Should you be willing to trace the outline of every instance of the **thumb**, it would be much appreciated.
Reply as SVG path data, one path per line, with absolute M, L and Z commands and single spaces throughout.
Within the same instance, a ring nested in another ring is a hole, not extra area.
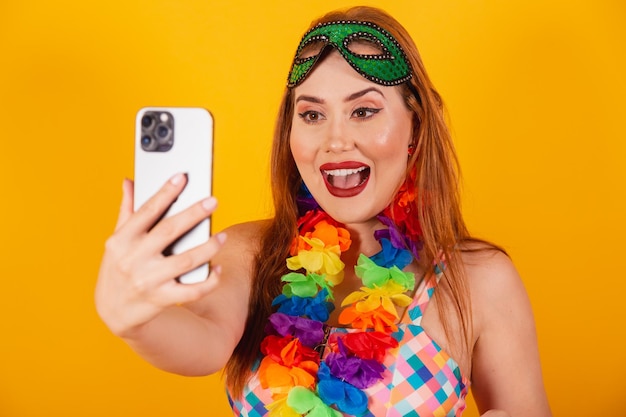
M 134 191 L 134 184 L 132 180 L 125 178 L 122 185 L 123 193 L 122 199 L 118 216 L 117 222 L 115 228 L 116 231 L 124 224 L 133 213 Z

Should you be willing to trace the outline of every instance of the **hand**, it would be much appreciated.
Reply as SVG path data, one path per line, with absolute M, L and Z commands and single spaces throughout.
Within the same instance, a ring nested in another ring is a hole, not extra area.
M 168 307 L 196 300 L 210 292 L 214 286 L 220 271 L 219 265 L 212 265 L 210 275 L 206 281 L 190 285 L 177 283 L 174 278 L 209 261 L 220 248 L 226 236 L 222 234 L 215 235 L 206 243 L 182 253 L 165 257 L 162 252 L 181 235 L 198 223 L 212 214 L 216 206 L 214 197 L 204 200 L 173 216 L 158 220 L 184 189 L 187 180 L 185 174 L 179 174 L 171 178 L 150 200 L 133 213 L 133 182 L 125 179 L 123 198 L 114 234 L 107 240 L 96 287 L 96 307 L 99 315 L 115 335 L 128 337 Z

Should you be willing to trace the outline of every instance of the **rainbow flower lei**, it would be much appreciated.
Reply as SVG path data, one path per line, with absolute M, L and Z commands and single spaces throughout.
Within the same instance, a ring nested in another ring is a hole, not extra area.
M 305 212 L 298 221 L 298 234 L 291 246 L 287 266 L 290 271 L 280 279 L 284 282 L 282 293 L 274 299 L 273 304 L 278 309 L 269 318 L 260 348 L 263 355 L 258 372 L 261 387 L 271 390 L 273 402 L 266 406 L 271 417 L 340 417 L 344 414 L 359 415 L 367 411 L 368 399 L 363 390 L 380 381 L 385 370 L 383 363 L 387 350 L 398 347 L 398 342 L 391 334 L 397 330 L 396 322 L 398 318 L 396 306 L 406 307 L 413 301 L 406 293 L 415 289 L 415 279 L 413 273 L 401 271 L 418 256 L 420 230 L 414 216 L 409 216 L 415 196 L 408 183 L 413 178 L 407 178 L 407 182 L 400 191 L 393 203 L 377 218 L 388 228 L 376 231 L 374 236 L 381 243 L 382 251 L 370 257 L 360 254 L 354 271 L 364 284 L 360 289 L 348 295 L 341 303 L 343 309 L 338 319 L 340 323 L 362 331 L 334 334 L 327 340 L 329 328 L 325 324 L 334 308 L 333 287 L 342 283 L 345 265 L 340 257 L 351 245 L 350 234 L 344 227 L 322 211 L 304 187 L 304 197 L 299 200 L 300 209 Z M 326 347 L 330 353 L 322 361 L 322 353 Z

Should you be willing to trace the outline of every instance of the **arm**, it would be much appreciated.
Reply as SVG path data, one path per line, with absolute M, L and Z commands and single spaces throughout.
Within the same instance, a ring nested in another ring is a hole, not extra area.
M 472 391 L 480 412 L 488 411 L 483 416 L 543 417 L 551 415 L 542 379 L 534 321 L 529 300 L 520 277 L 508 257 L 501 253 L 474 254 L 476 258 L 466 264 L 471 288 L 476 340 L 473 352 L 472 365 Z
M 187 375 L 198 375 L 212 373 L 223 367 L 240 338 L 247 313 L 249 263 L 236 258 L 241 254 L 242 234 L 235 231 L 225 243 L 225 233 L 214 236 L 207 243 L 181 254 L 164 257 L 161 252 L 183 232 L 211 214 L 216 206 L 213 200 L 201 202 L 176 215 L 162 220 L 152 227 L 166 209 L 185 187 L 185 176 L 172 179 L 151 199 L 134 214 L 132 208 L 133 190 L 131 181 L 125 181 L 123 202 L 115 232 L 107 241 L 96 288 L 96 305 L 98 313 L 113 333 L 122 338 L 147 361 L 164 370 Z M 211 274 L 205 282 L 191 285 L 178 284 L 173 278 L 211 259 Z

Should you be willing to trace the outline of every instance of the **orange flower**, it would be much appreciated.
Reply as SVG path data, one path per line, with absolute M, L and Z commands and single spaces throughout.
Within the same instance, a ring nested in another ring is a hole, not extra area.
M 315 224 L 312 231 L 308 231 L 296 237 L 290 249 L 290 255 L 295 256 L 299 251 L 306 250 L 310 250 L 311 246 L 305 239 L 320 239 L 324 244 L 324 248 L 331 249 L 339 255 L 341 252 L 345 252 L 351 245 L 350 233 L 344 228 L 335 226 L 324 219 Z
M 388 312 L 381 306 L 374 310 L 365 312 L 357 311 L 356 306 L 352 305 L 342 311 L 338 319 L 341 324 L 350 324 L 352 328 L 360 329 L 364 331 L 367 329 L 373 329 L 380 332 L 388 333 L 397 331 L 397 326 L 395 323 L 396 316 Z
M 262 388 L 271 388 L 275 400 L 288 393 L 293 386 L 304 386 L 310 388 L 314 387 L 318 368 L 318 356 L 314 350 L 302 345 L 298 339 L 289 337 L 283 338 L 274 335 L 265 337 L 262 343 L 261 350 L 266 355 L 262 361 L 259 370 L 259 376 Z
M 270 388 L 272 392 L 272 398 L 275 400 L 287 394 L 292 387 L 301 386 L 308 388 L 314 388 L 318 369 L 318 365 L 314 362 L 301 362 L 299 366 L 290 367 L 279 364 L 267 356 L 262 361 L 259 370 L 259 379 L 262 387 L 266 389 Z

